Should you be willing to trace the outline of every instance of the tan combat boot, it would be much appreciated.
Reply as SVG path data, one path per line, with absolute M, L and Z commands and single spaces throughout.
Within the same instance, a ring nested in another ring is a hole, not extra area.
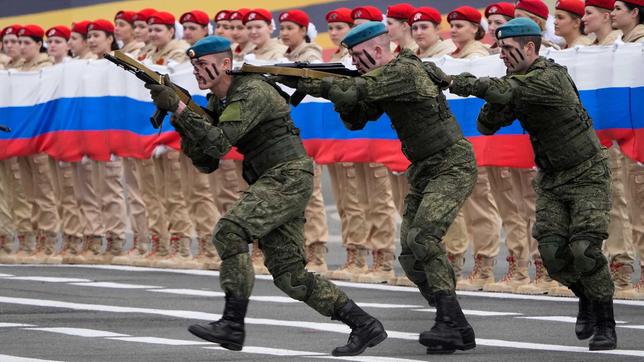
M 12 253 L 11 242 L 11 237 L 7 235 L 0 235 L 0 264 L 12 264 L 15 262 L 15 258 Z
M 150 240 L 150 250 L 144 257 L 137 260 L 133 260 L 133 264 L 136 266 L 152 267 L 158 262 L 169 257 L 170 253 L 168 240 L 161 240 L 158 235 L 151 235 Z
M 385 250 L 377 250 L 372 252 L 373 258 L 373 263 L 371 268 L 364 274 L 358 274 L 353 281 L 359 282 L 380 284 L 389 282 L 391 280 L 397 280 L 394 271 L 394 262 L 395 258 L 393 252 Z
M 337 269 L 326 274 L 329 279 L 344 280 L 350 280 L 358 275 L 366 273 L 368 270 L 366 256 L 368 251 L 362 248 L 348 247 L 347 249 L 347 259 L 344 265 L 338 269 Z
M 465 258 L 463 254 L 456 254 L 448 253 L 448 260 L 453 270 L 455 275 L 456 285 L 457 290 L 464 280 L 463 277 L 463 269 L 465 261 Z
M 257 241 L 254 241 L 251 255 L 251 259 L 255 274 L 256 275 L 270 275 L 269 271 L 264 263 L 264 256 L 261 250 Z
M 63 247 L 58 255 L 62 258 L 62 264 L 78 264 L 80 255 L 82 251 L 82 238 L 70 235 L 63 235 Z
M 325 274 L 328 270 L 326 260 L 326 255 L 327 251 L 326 243 L 317 241 L 319 242 L 314 242 L 310 245 L 306 246 L 307 262 L 305 269 L 310 272 L 318 274 Z
M 486 257 L 478 254 L 475 258 L 474 268 L 467 279 L 463 280 L 463 282 L 457 285 L 457 290 L 472 291 L 481 291 L 486 284 L 491 284 L 495 282 L 493 273 L 495 260 L 494 258 Z
M 148 247 L 148 243 L 144 239 L 140 237 L 135 235 L 133 238 L 133 244 L 126 254 L 120 256 L 116 256 L 112 258 L 112 264 L 117 265 L 135 265 L 134 261 L 142 258 L 146 255 Z
M 103 254 L 104 264 L 112 264 L 114 257 L 123 257 L 127 255 L 124 249 L 125 240 L 122 239 L 113 235 L 108 235 L 106 238 L 106 248 Z
M 170 243 L 171 251 L 169 257 L 156 263 L 155 262 L 155 267 L 164 268 L 189 269 L 195 269 L 199 267 L 197 263 L 193 261 L 190 250 L 191 238 L 188 237 L 175 235 L 171 238 Z
M 614 290 L 614 299 L 639 299 L 639 293 L 634 287 L 632 281 L 632 276 L 634 272 L 634 269 L 632 265 L 613 262 L 610 265 L 611 274 L 615 289 Z
M 36 242 L 33 234 L 29 233 L 20 233 L 17 235 L 18 243 L 18 247 L 17 251 L 13 255 L 13 262 L 17 264 L 24 264 L 28 263 L 30 258 L 32 257 L 35 252 L 35 246 Z
M 417 287 L 407 276 L 396 277 L 395 285 L 402 286 Z
M 44 240 L 43 243 L 43 250 L 46 257 L 44 263 L 47 264 L 62 264 L 63 258 L 56 250 L 57 238 L 56 233 L 49 233 L 43 232 L 42 236 Z
M 556 281 L 556 285 L 552 287 L 548 290 L 548 295 L 552 296 L 563 297 L 572 297 L 572 298 L 576 297 L 574 293 L 567 287 L 557 282 Z
M 485 285 L 482 291 L 493 292 L 498 292 L 515 293 L 519 287 L 529 285 L 531 281 L 528 272 L 528 266 L 529 262 L 526 260 L 517 260 L 510 254 L 506 259 L 508 263 L 508 270 L 506 274 L 499 282 Z
M 198 242 L 199 246 L 199 253 L 194 257 L 194 261 L 197 263 L 198 267 L 202 269 L 215 270 L 219 270 L 221 266 L 221 260 L 211 240 L 211 237 L 207 237 L 203 238 L 199 238 Z
M 44 264 L 47 257 L 44 250 L 45 248 L 45 239 L 41 232 L 37 232 L 35 238 L 35 246 L 32 254 L 26 257 L 22 258 L 21 263 L 26 264 Z
M 518 287 L 516 291 L 517 294 L 540 295 L 547 294 L 551 288 L 556 287 L 557 283 L 550 278 L 544 266 L 542 261 L 537 259 L 538 260 L 534 260 L 535 270 L 535 278 L 533 282 L 529 284 Z
M 99 264 L 103 263 L 104 259 L 101 254 L 102 254 L 102 236 L 92 235 L 94 236 L 86 236 L 84 249 L 81 253 L 77 259 L 79 264 Z

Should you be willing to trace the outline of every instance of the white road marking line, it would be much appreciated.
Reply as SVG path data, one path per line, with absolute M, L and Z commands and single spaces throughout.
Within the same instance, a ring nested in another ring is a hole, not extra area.
M 519 316 L 523 315 L 522 313 L 510 312 L 501 312 L 489 311 L 473 310 L 463 309 L 463 313 L 466 315 L 480 316 L 484 316 L 488 317 L 491 316 Z M 421 309 L 413 309 L 414 311 L 427 312 L 431 312 L 435 313 L 437 309 L 433 308 L 425 308 Z
M 219 276 L 219 271 L 179 269 L 165 269 L 112 265 L 39 265 L 17 264 L 5 264 L 0 266 L 25 267 L 78 268 L 87 268 L 109 270 L 141 272 L 159 272 L 203 276 Z M 544 295 L 527 295 L 504 293 L 480 292 L 456 291 L 457 295 L 498 299 L 528 300 L 537 301 L 559 302 L 578 303 L 578 298 L 559 297 L 555 297 Z M 394 292 L 400 292 L 419 293 L 416 287 L 396 286 L 384 284 L 375 284 L 359 283 L 331 280 L 334 284 L 345 287 L 383 291 Z M 634 306 L 644 306 L 644 301 L 634 300 L 614 300 L 614 304 Z M 271 275 L 258 275 L 255 279 L 262 280 L 272 280 Z
M 10 274 L 6 274 L 0 273 L 0 278 L 8 277 L 12 277 L 15 275 Z
M 152 344 L 170 345 L 175 346 L 198 345 L 213 345 L 209 342 L 204 342 L 189 340 L 172 339 L 155 337 L 114 337 L 112 338 L 106 338 L 109 340 L 117 340 L 122 341 L 143 343 Z
M 623 325 L 618 327 L 624 328 L 635 329 L 640 329 L 644 330 L 644 325 Z
M 85 283 L 68 283 L 71 285 L 81 286 L 94 287 L 104 288 L 123 289 L 146 289 L 163 288 L 159 286 L 141 285 L 124 283 L 110 282 L 87 282 Z
M 92 282 L 88 279 L 74 278 L 54 277 L 32 276 L 13 276 L 11 277 L 1 278 L 4 279 L 16 280 L 27 281 L 37 281 L 42 282 L 61 283 L 84 282 Z
M 74 336 L 87 337 L 91 338 L 108 337 L 128 337 L 129 335 L 100 330 L 80 328 L 56 327 L 35 327 L 33 328 L 24 328 L 24 330 L 31 330 L 47 332 L 56 333 Z
M 522 317 L 517 317 L 515 318 L 522 319 L 537 320 L 550 321 L 559 322 L 572 323 L 576 323 L 576 317 L 562 316 L 524 316 Z M 615 320 L 617 324 L 623 324 L 628 323 L 625 321 Z
M 189 296 L 215 297 L 224 297 L 225 293 L 221 292 L 211 291 L 206 290 L 188 289 L 152 289 L 148 291 L 154 292 L 161 293 L 175 294 Z
M 361 307 L 370 308 L 394 309 L 406 309 L 419 308 L 423 306 L 419 305 L 397 304 L 375 303 L 362 303 L 360 302 L 356 304 Z
M 0 303 L 39 306 L 45 307 L 123 313 L 136 313 L 160 315 L 186 319 L 193 319 L 210 321 L 217 320 L 222 316 L 217 314 L 193 311 L 156 309 L 75 303 L 52 300 L 6 297 L 0 296 Z M 292 321 L 257 318 L 246 318 L 246 324 L 291 327 L 311 329 L 348 334 L 350 330 L 347 326 L 339 324 L 301 321 Z M 585 347 L 544 344 L 477 338 L 477 344 L 483 346 L 492 346 L 534 350 L 542 350 L 584 353 L 591 352 Z M 644 350 L 623 350 L 619 349 L 610 351 L 594 351 L 590 353 L 599 353 L 615 355 L 623 355 L 644 357 Z M 393 331 L 387 330 L 389 338 L 395 339 L 418 340 L 418 333 Z
M 31 358 L 27 358 L 8 355 L 2 354 L 0 354 L 0 361 L 5 362 L 61 362 L 59 361 L 51 360 L 47 360 Z
M 31 324 L 15 323 L 0 323 L 0 328 L 4 328 L 19 327 L 29 327 L 36 326 Z

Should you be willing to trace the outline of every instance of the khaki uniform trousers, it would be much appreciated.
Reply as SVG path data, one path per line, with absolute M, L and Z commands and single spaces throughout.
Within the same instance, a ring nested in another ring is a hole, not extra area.
M 391 172 L 389 172 L 389 178 L 392 190 L 392 196 L 394 204 L 400 216 L 402 217 L 404 212 L 404 201 L 406 196 L 409 192 L 410 186 L 406 176 L 404 173 L 400 174 Z
M 361 208 L 365 210 L 367 225 L 367 242 L 369 249 L 394 253 L 395 249 L 394 237 L 395 233 L 395 218 L 396 208 L 393 200 L 392 189 L 387 169 L 384 165 L 377 163 L 355 163 L 358 182 L 358 190 L 363 190 L 359 192 Z
M 166 244 L 169 240 L 169 233 L 168 218 L 163 200 L 164 185 L 163 184 L 162 174 L 158 174 L 155 159 L 141 159 L 139 165 L 141 185 L 141 196 L 147 212 L 147 224 L 150 237 L 154 236 Z
M 193 228 L 192 223 L 188 215 L 188 210 L 184 196 L 183 187 L 185 180 L 184 176 L 181 171 L 180 152 L 174 149 L 170 149 L 159 157 L 154 159 L 156 167 L 156 175 L 160 177 L 164 190 L 162 199 L 166 209 L 169 225 L 169 231 L 171 236 L 180 237 L 191 237 Z
M 626 171 L 626 194 L 629 206 L 633 233 L 633 242 L 640 260 L 640 265 L 644 265 L 644 166 L 625 157 Z
M 305 217 L 306 221 L 304 227 L 305 246 L 308 246 L 316 242 L 321 242 L 326 243 L 328 240 L 328 228 L 326 216 L 326 211 L 321 188 L 322 165 L 315 164 L 314 173 L 313 193 L 305 210 Z
M 221 215 L 216 208 L 213 194 L 211 188 L 209 175 L 198 171 L 194 166 L 188 157 L 181 153 L 180 157 L 182 169 L 182 173 L 187 181 L 184 185 L 184 192 L 190 217 L 194 224 L 196 234 L 198 239 L 206 239 L 210 241 L 215 224 Z
M 327 166 L 329 171 L 332 189 L 341 223 L 342 244 L 344 248 L 361 249 L 366 249 L 368 230 L 366 211 L 362 206 L 360 200 L 360 192 L 359 183 L 356 168 L 357 164 L 348 162 L 340 162 Z
M 11 241 L 15 233 L 15 225 L 14 225 L 12 209 L 13 205 L 13 197 L 14 183 L 11 174 L 10 164 L 9 160 L 1 160 L 0 163 L 0 238 L 5 237 Z
M 59 231 L 60 221 L 57 204 L 56 191 L 56 178 L 53 166 L 53 161 L 47 154 L 37 154 L 32 156 L 18 158 L 18 166 L 20 178 L 25 181 L 23 185 L 27 186 L 25 190 L 26 200 L 32 205 L 30 218 L 32 226 L 31 230 L 49 234 L 55 234 Z M 26 220 L 20 220 L 21 223 L 26 223 Z
M 15 230 L 18 235 L 22 235 L 34 232 L 31 220 L 32 210 L 31 198 L 27 196 L 31 193 L 32 183 L 29 176 L 20 165 L 22 162 L 26 162 L 26 157 L 15 157 L 4 161 L 6 164 L 6 170 L 10 178 L 12 187 L 10 191 L 12 193 L 11 204 L 13 223 Z
M 99 198 L 100 180 L 99 170 L 101 166 L 99 162 L 89 159 L 79 163 L 77 167 L 74 169 L 77 182 L 78 204 L 79 204 L 84 227 L 82 232 L 84 236 L 89 237 L 96 236 L 100 237 L 104 235 L 105 231 L 101 207 L 101 199 Z
M 534 187 L 534 181 L 537 175 L 537 171 L 534 167 L 530 169 L 514 169 L 520 179 L 520 199 L 525 200 L 522 204 L 522 214 L 526 216 L 527 221 L 526 228 L 526 236 L 528 240 L 529 254 L 533 261 L 541 261 L 541 256 L 538 247 L 538 241 L 533 236 L 533 227 L 536 221 L 536 193 Z
M 79 162 L 55 162 L 54 164 L 58 181 L 58 197 L 60 203 L 61 228 L 64 235 L 80 238 L 83 236 L 82 212 L 77 191 L 78 186 L 77 181 L 75 176 L 76 170 L 79 166 Z
M 248 188 L 248 186 L 242 176 L 242 161 L 229 159 L 220 160 L 218 169 L 209 175 L 213 195 L 216 209 L 221 216 L 240 198 L 240 192 Z
M 618 146 L 615 145 L 608 150 L 609 158 L 608 162 L 611 173 L 612 181 L 612 206 L 610 212 L 610 220 L 608 228 L 609 238 L 603 243 L 603 251 L 610 263 L 626 264 L 632 265 L 635 259 L 633 247 L 633 230 L 630 220 L 625 188 L 626 170 L 626 161 Z
M 109 237 L 125 240 L 126 224 L 125 217 L 126 219 L 125 194 L 123 180 L 123 159 L 116 159 L 118 160 L 103 162 L 99 163 L 99 176 L 101 180 L 98 195 L 101 205 L 105 235 Z
M 143 200 L 142 191 L 142 160 L 134 158 L 123 158 L 123 165 L 124 179 L 127 198 L 127 212 L 133 236 L 140 241 L 148 237 L 148 218 L 145 204 Z
M 473 246 L 473 256 L 479 255 L 490 258 L 494 258 L 499 254 L 500 240 L 500 232 L 501 222 L 498 209 L 492 194 L 488 175 L 488 171 L 486 167 L 478 167 L 478 172 L 476 184 L 472 193 L 465 203 L 463 209 L 469 235 L 471 235 Z

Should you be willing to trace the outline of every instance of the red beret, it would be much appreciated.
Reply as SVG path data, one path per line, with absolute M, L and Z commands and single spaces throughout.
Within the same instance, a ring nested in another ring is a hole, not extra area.
M 403 19 L 407 20 L 414 13 L 415 9 L 411 4 L 405 3 L 399 3 L 401 4 L 396 4 L 388 7 L 387 12 L 387 17 L 392 18 L 399 19 Z
M 472 7 L 468 6 L 462 6 L 449 13 L 447 18 L 449 22 L 456 20 L 463 20 L 471 22 L 476 24 L 480 24 L 482 16 L 480 12 L 476 9 Z
M 136 13 L 133 17 L 133 21 L 142 21 L 147 22 L 148 18 L 153 14 L 157 12 L 157 10 L 150 8 L 145 8 Z
M 102 31 L 108 33 L 114 33 L 114 27 L 113 23 L 107 20 L 103 19 L 99 19 L 89 23 L 87 30 L 90 31 L 94 30 L 97 31 Z
M 556 9 L 566 11 L 570 13 L 574 14 L 580 17 L 583 17 L 585 13 L 584 9 L 586 4 L 581 0 L 557 0 L 555 7 Z
M 309 21 L 309 16 L 302 10 L 295 9 L 293 10 L 287 11 L 280 14 L 279 19 L 280 22 L 292 22 L 299 25 L 303 27 L 308 27 Z
M 528 12 L 545 20 L 548 18 L 549 12 L 548 6 L 544 2 L 540 0 L 520 0 L 517 5 L 515 9 L 520 9 Z
M 272 20 L 272 16 L 271 12 L 265 9 L 257 8 L 259 9 L 254 9 L 250 11 L 245 15 L 243 19 L 243 23 L 245 24 L 251 21 L 258 20 L 262 20 L 270 24 Z
M 644 0 L 620 0 L 622 1 L 629 4 L 637 6 L 644 7 Z M 640 16 L 642 16 L 641 13 Z
M 60 37 L 66 39 L 64 40 L 69 40 L 71 32 L 71 31 L 67 26 L 59 25 L 60 26 L 55 26 L 51 28 L 46 31 L 46 34 L 48 38 L 55 37 Z
M 230 16 L 232 12 L 231 10 L 221 10 L 215 14 L 214 18 L 214 22 L 222 21 L 226 21 L 230 20 Z
M 488 6 L 485 10 L 485 17 L 488 18 L 492 15 L 503 15 L 512 18 L 514 18 L 515 7 L 513 3 L 501 2 L 500 3 L 492 4 Z
M 198 10 L 192 10 L 194 11 L 187 12 L 181 15 L 179 19 L 179 23 L 192 22 L 203 26 L 207 26 L 210 20 L 208 14 L 202 11 Z
M 17 36 L 17 34 L 22 26 L 17 24 L 13 24 L 15 25 L 11 25 L 4 28 L 0 32 L 0 40 L 6 35 L 13 34 Z
M 442 17 L 439 11 L 434 8 L 430 7 L 421 7 L 416 9 L 416 11 L 409 17 L 408 22 L 411 25 L 416 22 L 423 21 L 430 21 L 437 25 L 441 23 Z
M 130 11 L 126 11 L 122 10 L 118 12 L 117 12 L 114 19 L 115 21 L 119 19 L 123 20 L 133 25 L 135 14 L 136 16 L 136 12 Z
M 244 16 L 251 10 L 247 8 L 242 8 L 235 11 L 231 12 L 229 19 L 230 21 L 237 20 L 243 21 Z
M 87 30 L 90 23 L 90 21 L 84 20 L 85 21 L 76 22 L 72 24 L 72 27 L 71 31 L 74 32 L 84 35 L 87 35 L 88 30 Z
M 354 20 L 359 19 L 364 19 L 372 21 L 383 21 L 383 15 L 381 11 L 377 7 L 371 6 L 363 6 L 361 7 L 357 7 L 352 10 L 351 16 Z
M 43 28 L 37 25 L 25 25 L 20 28 L 18 32 L 18 36 L 26 36 L 30 37 L 43 38 L 44 36 L 44 32 Z
M 613 11 L 614 7 L 615 0 L 586 0 L 585 5 L 586 6 L 593 6 Z
M 151 14 L 146 22 L 150 25 L 157 24 L 166 25 L 170 25 L 169 26 L 175 25 L 175 18 L 173 14 L 167 12 L 161 11 Z
M 327 23 L 340 22 L 346 23 L 352 25 L 354 22 L 351 16 L 352 10 L 348 8 L 338 8 L 328 12 L 325 16 Z

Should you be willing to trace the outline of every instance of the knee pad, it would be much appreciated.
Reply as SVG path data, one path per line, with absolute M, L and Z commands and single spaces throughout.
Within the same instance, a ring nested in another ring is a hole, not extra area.
M 543 263 L 547 270 L 549 275 L 552 276 L 562 271 L 568 263 L 572 261 L 569 254 L 566 251 L 566 244 L 564 239 L 553 239 L 551 240 L 539 240 L 538 247 Z
M 607 264 L 607 260 L 603 255 L 600 249 L 596 244 L 589 240 L 582 240 L 574 240 L 570 242 L 569 247 L 573 257 L 575 270 L 583 275 L 589 275 L 594 273 L 598 269 Z
M 422 228 L 414 227 L 409 229 L 407 237 L 407 244 L 416 260 L 421 261 L 429 260 L 434 258 L 442 253 L 445 253 L 444 246 L 437 240 L 433 237 L 427 236 L 427 232 L 423 232 Z
M 301 301 L 305 301 L 310 297 L 315 285 L 315 276 L 311 273 L 307 273 L 302 266 L 301 270 L 296 270 L 288 271 L 274 278 L 274 284 L 291 298 Z
M 248 244 L 251 242 L 246 231 L 237 224 L 222 217 L 218 223 L 213 234 L 213 242 L 221 259 L 224 260 L 238 254 L 249 252 Z
M 415 268 L 417 261 L 414 255 L 399 255 L 399 261 L 403 270 L 410 281 L 419 286 L 427 283 L 427 279 L 424 270 Z

